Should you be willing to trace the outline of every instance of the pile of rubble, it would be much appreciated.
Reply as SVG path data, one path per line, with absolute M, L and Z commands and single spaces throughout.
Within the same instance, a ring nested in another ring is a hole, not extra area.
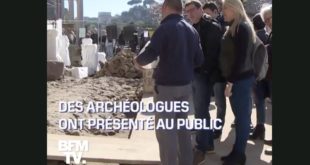
M 96 77 L 109 76 L 117 77 L 130 78 L 142 78 L 143 75 L 141 71 L 135 68 L 133 62 L 133 58 L 137 55 L 129 50 L 122 50 L 111 59 L 109 60 L 105 63 L 100 63 L 102 68 L 98 73 L 97 71 Z

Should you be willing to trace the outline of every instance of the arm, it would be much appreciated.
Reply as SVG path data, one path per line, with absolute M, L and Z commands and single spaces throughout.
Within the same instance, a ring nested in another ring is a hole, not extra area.
M 163 37 L 165 32 L 164 31 L 161 25 L 155 32 L 152 37 L 150 43 L 145 45 L 145 47 L 141 50 L 139 54 L 135 59 L 137 64 L 140 65 L 146 65 L 157 59 L 160 53 L 161 47 L 164 41 L 164 39 Z

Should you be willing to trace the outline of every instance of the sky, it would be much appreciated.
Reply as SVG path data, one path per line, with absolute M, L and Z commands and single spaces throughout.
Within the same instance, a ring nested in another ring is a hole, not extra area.
M 98 12 L 111 12 L 112 16 L 118 14 L 120 15 L 123 11 L 127 11 L 133 6 L 131 6 L 126 3 L 130 0 L 84 0 L 84 17 L 98 17 Z M 158 2 L 162 2 L 162 0 L 155 0 Z

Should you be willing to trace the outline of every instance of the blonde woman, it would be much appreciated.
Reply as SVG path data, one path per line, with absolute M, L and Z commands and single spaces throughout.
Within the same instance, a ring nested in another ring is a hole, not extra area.
M 228 83 L 226 84 L 225 94 L 230 100 L 231 107 L 235 117 L 235 126 L 236 136 L 234 145 L 232 151 L 228 155 L 221 158 L 224 162 L 224 165 L 244 165 L 246 161 L 246 157 L 245 152 L 250 130 L 250 113 L 252 101 L 251 100 L 251 90 L 255 80 L 254 73 L 250 56 L 248 49 L 255 40 L 255 32 L 251 21 L 248 17 L 241 1 L 239 0 L 224 0 L 223 7 L 223 12 L 224 20 L 228 23 L 229 27 L 225 33 L 223 38 L 220 59 L 221 70 Z

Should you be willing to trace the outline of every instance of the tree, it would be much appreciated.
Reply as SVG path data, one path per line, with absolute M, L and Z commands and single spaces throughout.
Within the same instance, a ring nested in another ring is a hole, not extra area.
M 153 27 L 157 27 L 160 23 L 162 15 L 161 14 L 161 6 L 160 4 L 156 2 L 157 3 L 155 3 L 150 7 L 149 11 L 151 14 L 152 23 Z
M 129 5 L 136 5 L 141 3 L 143 1 L 141 0 L 131 0 L 126 3 Z
M 155 0 L 144 0 L 143 2 L 143 6 L 150 5 L 151 5 L 155 3 Z
M 250 16 L 254 16 L 257 13 L 259 13 L 262 6 L 262 5 L 267 3 L 271 4 L 272 2 L 272 0 L 245 0 L 244 4 L 245 10 L 246 10 L 248 15 Z
M 161 16 L 160 13 L 161 5 L 155 1 L 153 0 L 145 0 L 142 2 L 146 5 L 134 5 L 132 4 L 137 4 L 143 1 L 131 0 L 127 3 L 133 5 L 133 7 L 131 7 L 128 11 L 124 11 L 118 16 L 114 16 L 111 21 L 113 23 L 117 24 L 118 27 L 122 27 L 132 22 L 139 27 L 146 27 L 155 28 L 159 26 Z

